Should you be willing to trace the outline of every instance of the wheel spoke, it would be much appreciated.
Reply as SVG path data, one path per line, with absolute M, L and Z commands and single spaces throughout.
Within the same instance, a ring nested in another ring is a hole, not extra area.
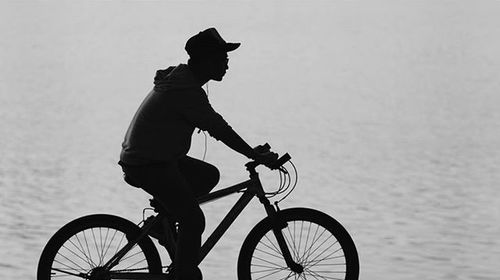
M 278 255 L 267 252 L 258 248 L 256 248 L 256 251 L 261 252 L 270 256 L 277 258 L 281 258 L 283 257 L 282 255 Z
M 321 254 L 319 255 L 314 259 L 308 262 L 308 266 L 314 266 L 323 261 L 326 260 L 335 259 L 330 257 L 335 254 L 341 250 L 343 249 L 341 248 L 340 248 L 327 255 L 326 257 L 322 258 L 319 259 L 319 258 L 321 255 Z M 336 258 L 341 258 L 345 256 L 343 255 L 339 256 L 334 257 Z M 328 248 L 323 251 L 324 253 Z
M 304 222 L 305 221 L 301 221 L 300 230 L 299 241 L 297 253 L 297 260 L 300 261 L 299 255 L 302 243 L 303 230 Z M 294 224 L 296 223 L 295 221 Z
M 91 268 L 98 266 L 92 260 L 91 256 L 90 255 L 90 250 L 88 250 L 88 245 L 85 238 L 84 239 L 85 243 L 85 247 L 84 245 L 80 240 L 80 239 L 76 233 L 74 237 L 75 237 L 81 249 L 80 251 L 83 253 L 90 267 L 93 267 Z M 87 253 L 85 250 L 87 247 Z M 83 236 L 85 237 L 85 235 Z M 71 240 L 70 238 L 69 240 Z M 76 248 L 76 245 L 75 246 Z
M 110 247 L 113 242 L 117 232 L 119 232 L 115 230 L 113 236 L 111 238 L 111 240 L 110 240 L 108 245 L 104 253 L 105 256 L 109 250 Z M 108 231 L 109 233 L 109 229 L 108 227 Z
M 100 253 L 97 242 L 94 231 L 94 228 L 89 229 L 91 230 L 92 235 L 94 242 L 93 242 L 95 246 L 96 250 L 97 257 L 99 261 L 98 264 L 98 266 L 102 265 L 102 261 Z
M 312 223 L 310 221 L 309 223 L 309 227 L 307 231 L 307 235 L 306 240 L 304 247 L 304 252 L 300 258 L 302 260 L 304 260 L 305 255 L 308 242 L 309 241 L 310 231 Z
M 116 245 L 116 249 L 113 255 L 116 255 L 121 248 L 122 248 L 121 245 L 125 237 L 125 235 L 122 235 L 122 236 L 118 245 L 117 247 Z
M 316 272 L 309 269 L 304 270 L 308 272 L 312 275 L 310 276 L 312 276 L 316 279 L 327 279 L 338 280 L 342 280 L 345 278 L 341 278 L 328 276 L 321 275 Z
M 89 265 L 90 268 L 91 266 L 91 264 L 87 261 L 89 260 L 85 259 L 76 253 L 72 250 L 68 248 L 64 245 L 63 244 L 63 248 L 66 249 L 70 253 Z M 69 257 L 62 253 L 63 252 L 58 252 L 58 255 L 65 259 L 69 260 Z M 78 266 L 83 270 L 84 270 L 81 266 L 73 262 L 73 264 L 74 264 Z
M 132 254 L 129 255 L 128 252 L 121 260 L 122 262 L 126 260 L 128 260 L 138 255 L 144 253 L 141 251 L 137 251 L 139 252 L 136 252 Z M 130 253 L 135 247 L 135 246 L 129 251 Z M 143 260 L 145 260 L 144 258 Z
M 125 268 L 125 270 L 130 269 L 130 268 L 135 266 L 136 265 L 145 261 L 147 260 L 144 258 L 132 264 Z
M 86 272 L 86 270 L 81 268 L 77 269 L 68 265 L 68 264 L 63 263 L 57 260 L 54 260 L 54 264 L 55 263 L 63 267 L 59 268 L 52 268 L 52 270 L 54 270 L 58 271 L 58 269 L 61 270 L 64 268 L 64 271 L 68 271 L 66 270 L 73 271 L 82 273 Z
M 101 263 L 102 264 L 104 260 L 104 249 L 105 245 L 106 244 L 102 243 L 106 241 L 103 241 L 102 230 L 102 228 L 99 228 L 99 238 L 100 244 L 101 260 L 100 259 Z
M 289 271 L 291 272 L 286 276 L 278 280 L 285 280 L 289 279 L 293 274 L 294 276 L 294 272 L 293 271 Z
M 331 235 L 329 236 L 328 236 L 326 240 L 325 240 L 315 248 L 312 252 L 309 250 L 304 254 L 308 254 L 305 257 L 306 260 L 308 260 L 309 256 L 313 255 L 326 241 L 332 237 L 332 235 Z M 317 240 L 320 240 L 321 236 L 323 236 L 324 233 L 327 232 L 325 228 L 320 235 L 319 235 L 317 239 L 312 242 L 310 249 L 312 250 L 313 247 L 316 242 L 320 242 Z
M 121 269 L 115 270 L 116 269 L 110 270 L 110 272 L 115 273 L 133 272 L 148 270 L 148 267 L 146 266 L 142 267 L 132 268 Z M 164 268 L 166 268 L 165 266 Z
M 254 280 L 259 280 L 265 278 L 269 276 L 274 275 L 277 273 L 281 272 L 285 270 L 287 270 L 287 268 L 280 268 L 282 269 L 277 269 L 276 271 L 269 273 Z
M 93 268 L 98 266 L 98 264 L 95 264 L 92 259 L 92 255 L 89 247 L 87 239 L 86 234 L 85 235 L 86 230 L 84 230 L 82 231 L 85 243 L 87 249 L 88 255 L 89 260 L 94 264 L 94 267 Z
M 78 274 L 70 272 L 65 270 L 54 268 L 52 268 L 52 270 L 69 275 L 78 277 L 82 278 L 86 278 L 86 275 Z M 55 277 L 62 277 L 67 275 L 55 275 Z
M 304 253 L 301 259 L 303 260 L 307 260 L 307 256 L 306 256 L 312 248 L 317 239 L 316 238 L 318 233 L 319 227 L 319 225 L 316 225 L 316 229 L 314 234 L 310 245 L 308 249 L 304 251 Z
M 287 270 L 287 268 L 283 267 L 281 268 L 271 268 L 259 270 L 255 270 L 251 272 L 253 273 L 260 273 L 274 271 L 280 271 Z
M 85 271 L 85 269 L 75 262 L 69 258 L 64 255 L 63 255 L 59 253 L 56 254 L 60 256 L 71 263 L 76 266 L 83 271 Z M 61 262 L 57 260 L 53 260 L 63 265 L 65 265 Z M 66 265 L 69 268 L 71 266 Z
M 324 230 L 318 235 L 314 237 L 312 242 L 311 240 L 311 245 L 307 251 L 305 252 L 304 253 L 304 258 L 306 261 L 309 257 L 310 256 L 315 253 L 317 249 L 320 248 L 323 243 L 322 243 L 316 247 L 317 248 L 313 250 L 314 246 L 317 245 L 316 242 L 320 242 L 319 241 L 326 231 L 327 233 L 326 229 L 322 229 Z M 317 225 L 318 228 L 316 229 L 319 229 L 319 225 Z
M 290 237 L 291 241 L 287 238 L 285 237 L 287 244 L 292 246 L 292 250 L 294 254 L 294 258 L 297 259 L 298 259 L 298 254 L 296 246 L 294 241 L 295 229 L 295 224 L 294 222 L 294 227 L 293 232 L 294 230 L 294 234 L 292 237 L 292 234 L 290 230 L 290 227 L 287 227 L 287 231 Z M 284 236 L 286 236 L 285 233 Z
M 283 267 L 279 265 L 270 261 L 254 256 L 253 258 L 269 264 L 279 267 Z
M 84 251 L 80 248 L 79 248 L 71 239 L 67 241 L 76 248 L 79 252 L 83 254 L 84 257 L 83 257 L 78 254 L 73 250 L 68 247 L 70 246 L 63 245 L 63 249 L 64 248 L 69 251 L 84 262 L 85 262 L 90 266 L 88 267 L 92 267 L 93 264 Z
M 265 237 L 267 241 L 268 240 L 272 247 L 273 245 L 273 248 L 272 248 L 268 246 L 261 240 L 260 243 L 261 243 L 270 249 L 279 254 L 281 254 L 281 250 L 276 246 L 275 242 L 272 241 L 267 235 L 267 234 L 263 237 Z

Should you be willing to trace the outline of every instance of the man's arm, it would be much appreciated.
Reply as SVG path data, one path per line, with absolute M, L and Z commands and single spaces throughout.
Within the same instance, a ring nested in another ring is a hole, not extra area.
M 205 93 L 203 91 L 199 92 L 186 92 L 180 101 L 180 112 L 187 120 L 197 127 L 208 132 L 211 136 L 227 145 L 229 147 L 239 153 L 242 154 L 251 159 L 255 159 L 258 155 L 249 144 L 247 144 L 215 110 L 211 106 Z
M 217 136 L 218 140 L 222 141 L 225 144 L 232 149 L 244 155 L 248 158 L 252 159 L 256 159 L 257 158 L 257 154 L 252 147 L 248 144 L 230 127 L 229 128 L 229 129 L 223 133 Z

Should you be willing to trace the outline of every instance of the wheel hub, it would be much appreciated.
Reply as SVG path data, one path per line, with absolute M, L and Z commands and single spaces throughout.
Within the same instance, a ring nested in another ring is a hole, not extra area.
M 289 268 L 295 273 L 300 274 L 304 271 L 304 267 L 300 264 L 293 262 L 293 263 L 289 265 Z
M 97 267 L 91 270 L 88 280 L 109 280 L 111 279 L 109 273 L 110 272 L 102 267 Z

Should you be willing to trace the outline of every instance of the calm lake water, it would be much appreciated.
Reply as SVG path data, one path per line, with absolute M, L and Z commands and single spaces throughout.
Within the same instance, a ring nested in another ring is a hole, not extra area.
M 282 203 L 282 207 L 303 206 L 319 209 L 337 218 L 351 233 L 360 253 L 361 279 L 498 279 L 500 272 L 500 110 L 500 19 L 500 3 L 493 1 L 368 1 L 293 1 L 176 2 L 29 2 L 6 1 L 0 3 L 0 199 L 0 279 L 34 279 L 40 251 L 52 234 L 69 220 L 91 213 L 110 213 L 120 215 L 136 222 L 140 221 L 148 196 L 122 182 L 120 169 L 116 164 L 123 136 L 134 111 L 151 87 L 154 71 L 187 60 L 183 48 L 186 39 L 202 29 L 215 25 L 228 41 L 242 42 L 242 47 L 230 55 L 230 69 L 223 83 L 210 83 L 208 89 L 212 104 L 251 145 L 269 142 L 277 152 L 290 152 L 299 172 L 299 183 L 294 193 Z M 258 203 L 252 203 L 202 265 L 206 279 L 236 279 L 236 256 L 245 235 L 265 214 Z M 208 139 L 207 160 L 219 166 L 222 176 L 220 187 L 245 180 L 244 159 L 213 139 Z M 209 233 L 235 200 L 236 196 L 205 206 Z M 191 154 L 201 158 L 204 151 L 204 134 L 195 134 Z M 276 175 L 263 170 L 264 181 L 271 185 L 276 182 Z

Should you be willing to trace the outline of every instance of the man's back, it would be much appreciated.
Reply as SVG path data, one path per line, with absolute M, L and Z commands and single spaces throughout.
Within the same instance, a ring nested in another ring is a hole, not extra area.
M 193 130 L 197 127 L 203 130 L 208 130 L 214 137 L 230 128 L 220 115 L 213 110 L 204 91 L 197 82 L 192 72 L 187 65 L 181 64 L 176 67 L 170 67 L 165 70 L 157 71 L 154 88 L 146 97 L 137 111 L 128 129 L 122 146 L 121 161 L 128 164 L 145 164 L 153 162 L 165 162 L 177 159 L 189 151 Z

